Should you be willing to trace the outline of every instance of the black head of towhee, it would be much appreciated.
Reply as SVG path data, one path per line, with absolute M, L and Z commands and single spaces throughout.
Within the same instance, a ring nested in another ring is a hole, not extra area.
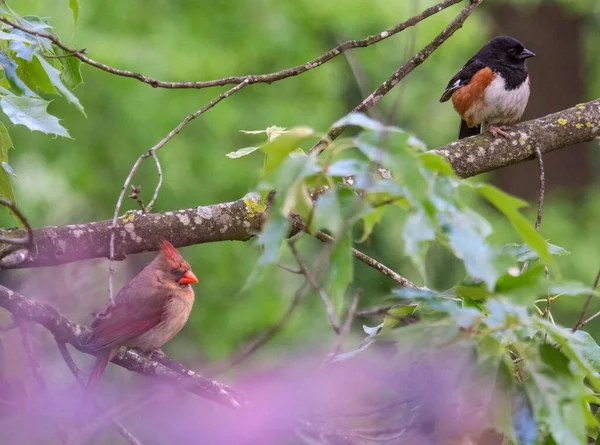
M 459 135 L 459 139 L 479 134 L 482 125 L 495 136 L 500 135 L 507 137 L 508 135 L 501 126 L 512 124 L 521 117 L 526 107 L 530 93 L 530 82 L 525 60 L 536 55 L 523 46 L 517 39 L 506 36 L 499 36 L 491 40 L 474 56 L 466 64 L 450 81 L 440 100 L 443 103 L 451 98 L 455 109 L 462 119 Z

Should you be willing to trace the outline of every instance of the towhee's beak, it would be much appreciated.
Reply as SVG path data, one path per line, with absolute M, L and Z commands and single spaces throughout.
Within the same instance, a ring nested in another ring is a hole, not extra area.
M 525 59 L 533 57 L 535 57 L 535 53 L 527 49 L 524 49 L 521 54 L 520 57 L 521 59 Z
M 186 285 L 191 284 L 198 283 L 198 279 L 197 278 L 191 270 L 186 271 L 184 274 L 180 279 L 179 282 L 180 285 Z

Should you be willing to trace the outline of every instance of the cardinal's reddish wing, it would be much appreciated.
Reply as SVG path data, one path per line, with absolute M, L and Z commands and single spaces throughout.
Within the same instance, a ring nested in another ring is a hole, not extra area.
M 114 346 L 118 346 L 142 334 L 157 325 L 163 316 L 163 309 L 161 305 L 143 304 L 135 304 L 130 300 L 121 298 L 117 298 L 117 306 L 111 307 L 100 316 L 94 320 L 92 325 L 93 329 L 93 335 L 87 345 L 96 350 Z

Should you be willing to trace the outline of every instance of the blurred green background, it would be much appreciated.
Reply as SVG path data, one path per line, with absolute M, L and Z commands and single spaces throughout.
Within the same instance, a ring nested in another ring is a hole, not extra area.
M 117 5 L 81 0 L 81 14 L 75 30 L 67 1 L 21 0 L 10 4 L 20 13 L 49 17 L 62 39 L 75 48 L 87 48 L 89 56 L 110 65 L 166 80 L 205 80 L 234 75 L 269 72 L 304 63 L 346 39 L 356 39 L 378 33 L 437 2 L 429 0 L 334 0 L 179 2 L 129 0 Z M 272 126 L 311 126 L 319 133 L 347 112 L 391 74 L 414 51 L 426 45 L 461 9 L 459 4 L 406 31 L 369 48 L 353 50 L 350 60 L 342 56 L 305 74 L 268 85 L 251 85 L 194 121 L 159 152 L 166 180 L 154 210 L 164 211 L 239 199 L 255 186 L 262 160 L 258 155 L 232 160 L 225 153 L 263 141 L 263 136 L 244 135 L 238 130 L 256 130 Z M 87 120 L 61 98 L 54 99 L 49 111 L 60 117 L 74 139 L 53 138 L 8 124 L 16 149 L 10 152 L 11 163 L 18 176 L 14 189 L 20 206 L 35 227 L 110 219 L 124 178 L 138 155 L 152 146 L 185 117 L 217 95 L 221 90 L 158 90 L 134 80 L 118 77 L 83 65 L 84 84 L 75 91 L 87 111 Z M 372 115 L 409 130 L 433 148 L 452 141 L 458 133 L 458 119 L 451 106 L 437 102 L 449 78 L 494 34 L 510 34 L 520 39 L 538 55 L 529 61 L 533 92 L 525 119 L 544 115 L 600 96 L 600 5 L 595 1 L 513 1 L 486 1 L 456 34 L 382 101 Z M 280 317 L 300 282 L 298 276 L 276 269 L 245 293 L 239 293 L 259 254 L 253 242 L 198 245 L 181 249 L 200 279 L 197 303 L 187 328 L 164 349 L 185 362 L 212 362 L 227 358 L 240 345 Z M 563 277 L 591 283 L 600 265 L 600 196 L 597 142 L 564 150 L 546 156 L 547 193 L 541 232 L 548 240 L 567 249 L 572 254 L 558 259 Z M 29 297 L 54 302 L 67 316 L 88 324 L 90 312 L 107 302 L 107 260 L 96 260 L 41 270 L 3 272 L 0 278 Z M 274 341 L 253 359 L 257 362 L 290 350 L 289 345 L 322 344 L 334 340 L 319 300 L 313 294 Z M 391 212 L 363 248 L 385 264 L 419 282 L 424 283 L 401 252 L 402 214 Z M 531 163 L 501 170 L 486 178 L 533 203 L 528 213 L 533 225 L 538 189 L 536 163 Z M 429 253 L 427 286 L 441 288 L 452 284 L 465 273 L 444 249 L 435 246 Z M 394 283 L 360 264 L 356 264 L 356 282 L 369 290 L 361 299 L 361 307 L 380 301 Z M 146 263 L 153 255 L 139 255 L 117 264 L 117 289 Z M 514 232 L 492 208 L 482 209 L 496 229 L 493 235 L 498 244 L 515 241 Z M 554 313 L 561 322 L 572 323 L 582 305 L 582 298 L 559 302 Z M 138 173 L 133 184 L 141 184 L 146 202 L 157 179 L 153 164 L 148 161 Z M 599 340 L 599 323 L 587 327 Z M 5 214 L 0 215 L 0 224 L 15 225 Z M 127 201 L 122 212 L 137 204 Z

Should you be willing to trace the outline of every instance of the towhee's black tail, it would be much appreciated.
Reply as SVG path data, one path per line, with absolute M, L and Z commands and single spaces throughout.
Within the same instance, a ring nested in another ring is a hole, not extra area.
M 481 125 L 479 125 L 469 128 L 464 120 L 461 120 L 461 124 L 458 139 L 461 139 L 477 135 L 481 133 Z

